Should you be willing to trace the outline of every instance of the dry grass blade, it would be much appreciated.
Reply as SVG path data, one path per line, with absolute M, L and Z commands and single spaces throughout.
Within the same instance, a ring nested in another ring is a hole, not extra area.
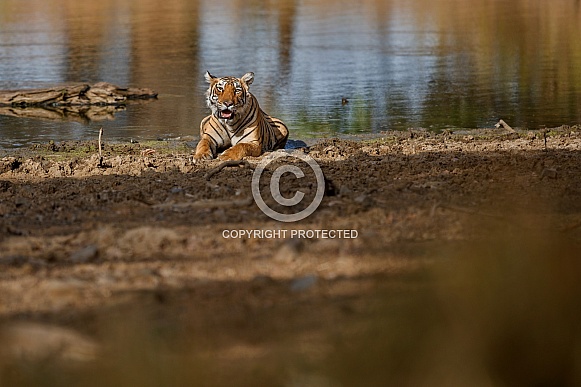
M 98 144 L 99 162 L 98 166 L 101 167 L 103 166 L 102 146 L 102 140 L 103 132 L 103 128 L 101 127 L 99 131 Z

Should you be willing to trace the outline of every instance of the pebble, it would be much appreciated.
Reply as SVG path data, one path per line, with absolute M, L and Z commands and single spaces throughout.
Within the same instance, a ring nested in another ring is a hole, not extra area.
M 355 202 L 360 203 L 360 204 L 365 202 L 368 198 L 367 195 L 363 194 L 362 194 L 358 196 L 354 199 Z
M 339 190 L 339 196 L 347 196 L 353 191 L 350 188 L 345 185 L 342 185 Z
M 290 285 L 290 290 L 294 292 L 300 292 L 305 291 L 316 285 L 318 278 L 319 277 L 313 274 L 310 274 L 293 280 Z
M 98 247 L 95 245 L 89 245 L 76 251 L 72 253 L 70 257 L 70 261 L 77 263 L 86 263 L 93 260 L 97 258 L 98 252 Z

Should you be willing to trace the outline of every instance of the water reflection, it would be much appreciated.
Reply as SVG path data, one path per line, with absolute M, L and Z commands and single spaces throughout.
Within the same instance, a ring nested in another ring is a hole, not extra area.
M 39 107 L 35 106 L 29 107 L 8 107 L 0 106 L 0 115 L 12 117 L 40 119 L 59 122 L 66 121 L 80 122 L 86 125 L 92 121 L 97 121 L 114 120 L 116 113 L 125 110 L 126 106 L 109 105 L 105 106 L 97 105 L 84 105 L 82 106 L 54 106 Z
M 216 75 L 257 73 L 253 89 L 264 109 L 288 122 L 294 138 L 422 127 L 435 129 L 489 127 L 501 117 L 514 126 L 538 127 L 580 123 L 581 63 L 581 13 L 579 0 L 512 0 L 486 1 L 441 0 L 437 2 L 393 0 L 365 0 L 358 2 L 339 2 L 327 0 L 235 0 L 219 2 L 207 0 L 105 0 L 97 2 L 81 2 L 73 0 L 1 0 L 0 5 L 0 89 L 39 87 L 63 83 L 107 81 L 121 85 L 152 88 L 161 93 L 157 102 L 117 112 L 115 120 L 102 123 L 59 123 L 0 116 L 0 147 L 37 141 L 92 138 L 100 125 L 115 139 L 171 137 L 197 134 L 198 123 L 205 114 L 203 72 L 207 69 Z M 343 96 L 349 100 L 348 104 L 340 103 Z

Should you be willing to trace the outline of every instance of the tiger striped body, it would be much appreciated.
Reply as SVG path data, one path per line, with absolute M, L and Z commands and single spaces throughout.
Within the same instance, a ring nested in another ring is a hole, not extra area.
M 242 78 L 227 77 L 217 78 L 206 72 L 206 80 L 211 84 L 206 94 L 208 107 L 212 110 L 212 114 L 203 119 L 200 126 L 200 133 L 201 139 L 197 146 L 194 160 L 211 159 L 216 157 L 220 151 L 224 151 L 218 157 L 222 160 L 238 160 L 248 156 L 259 156 L 265 152 L 283 148 L 288 138 L 288 129 L 282 121 L 267 114 L 261 109 L 256 98 L 250 93 L 248 89 L 253 80 L 253 73 L 247 73 Z

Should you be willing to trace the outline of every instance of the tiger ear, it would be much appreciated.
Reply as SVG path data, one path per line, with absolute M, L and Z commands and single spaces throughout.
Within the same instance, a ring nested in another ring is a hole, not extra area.
M 214 83 L 217 78 L 217 77 L 214 76 L 207 71 L 206 71 L 204 76 L 207 83 L 211 84 Z
M 252 72 L 248 72 L 241 77 L 241 81 L 243 81 L 247 86 L 251 85 L 254 79 L 254 73 Z

